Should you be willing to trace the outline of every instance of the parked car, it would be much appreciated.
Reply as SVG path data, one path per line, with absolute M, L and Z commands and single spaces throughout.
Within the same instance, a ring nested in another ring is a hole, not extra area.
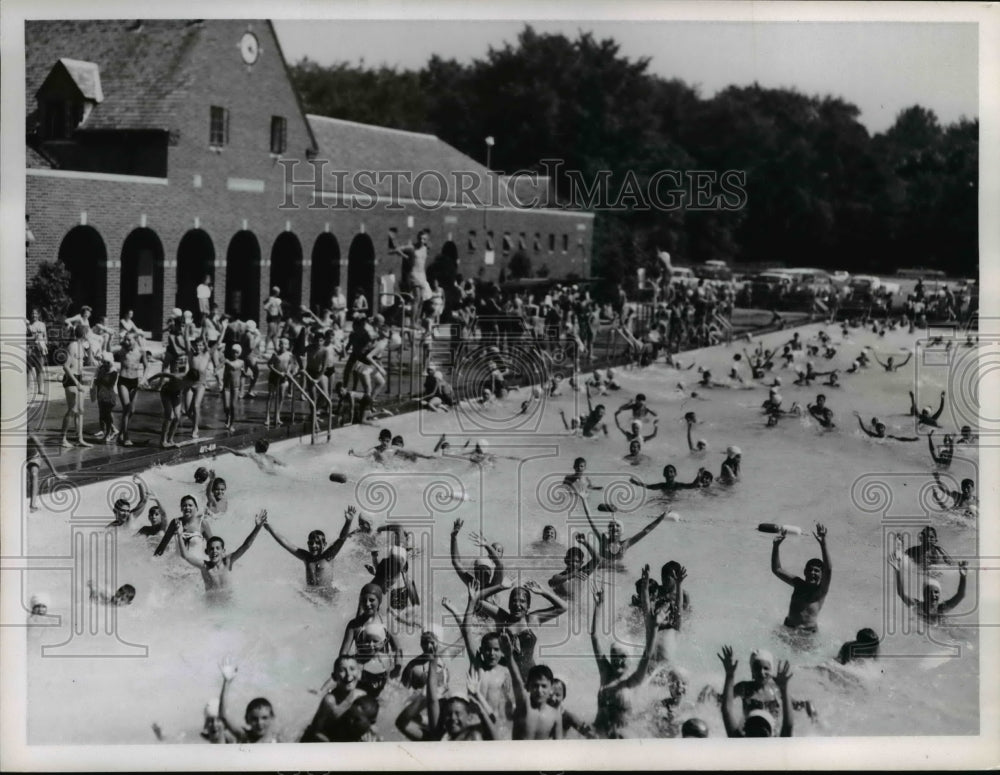
M 826 300 L 835 292 L 831 277 L 826 271 L 812 268 L 790 268 L 782 271 L 791 277 L 791 284 L 787 296 L 787 302 L 793 306 L 811 309 L 815 300 Z
M 695 265 L 692 269 L 694 273 L 698 278 L 702 278 L 714 280 L 728 280 L 732 278 L 732 271 L 724 261 L 718 260 L 709 260 L 701 264 Z
M 792 284 L 791 276 L 782 272 L 769 271 L 759 273 L 754 276 L 750 284 L 750 305 L 756 308 L 778 306 L 782 306 Z
M 685 267 L 673 266 L 671 269 L 671 274 L 670 278 L 672 283 L 677 283 L 684 287 L 692 287 L 697 285 L 698 278 L 691 268 Z

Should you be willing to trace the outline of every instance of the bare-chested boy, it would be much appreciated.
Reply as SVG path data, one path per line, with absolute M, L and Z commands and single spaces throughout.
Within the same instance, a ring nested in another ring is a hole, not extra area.
M 515 701 L 513 721 L 513 740 L 532 740 L 561 739 L 563 735 L 560 711 L 548 703 L 554 679 L 551 669 L 544 665 L 535 665 L 529 670 L 526 682 L 522 677 L 517 661 L 513 655 L 513 646 L 509 633 L 505 631 L 500 634 L 500 647 L 508 662 Z
M 304 563 L 306 575 L 306 585 L 313 588 L 331 589 L 332 583 L 333 561 L 351 533 L 352 524 L 357 512 L 354 506 L 349 506 L 344 513 L 345 521 L 338 537 L 330 546 L 326 546 L 326 536 L 322 530 L 314 530 L 309 533 L 307 541 L 307 549 L 299 548 L 282 537 L 268 522 L 264 522 L 264 527 L 283 548 Z
M 201 571 L 206 591 L 210 598 L 224 599 L 231 593 L 230 574 L 235 563 L 251 546 L 267 519 L 267 510 L 262 510 L 255 516 L 255 526 L 241 546 L 231 554 L 226 555 L 224 539 L 216 535 L 209 539 L 206 550 L 206 558 L 194 557 L 190 555 L 180 534 L 177 534 L 178 549 L 182 557 Z
M 811 559 L 805 564 L 804 579 L 794 576 L 784 571 L 781 567 L 779 555 L 780 546 L 787 534 L 783 529 L 774 540 L 771 561 L 772 572 L 781 580 L 793 587 L 788 614 L 784 622 L 785 626 L 804 632 L 815 632 L 818 628 L 817 618 L 829 589 L 832 569 L 826 542 L 827 529 L 821 524 L 817 524 L 814 536 L 820 544 L 822 559 Z

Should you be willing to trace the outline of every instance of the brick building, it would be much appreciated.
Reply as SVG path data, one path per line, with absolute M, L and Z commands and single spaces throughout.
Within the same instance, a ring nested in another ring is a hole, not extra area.
M 60 260 L 71 272 L 73 300 L 114 321 L 130 308 L 139 326 L 158 335 L 171 308 L 196 309 L 195 288 L 206 274 L 213 277 L 215 302 L 228 311 L 259 320 L 269 287 L 276 285 L 290 304 L 326 305 L 336 285 L 348 296 L 360 288 L 372 302 L 387 290 L 406 288 L 406 270 L 392 246 L 409 243 L 419 229 L 430 229 L 432 269 L 482 280 L 497 280 L 518 250 L 527 255 L 534 272 L 544 268 L 554 277 L 589 276 L 593 214 L 547 206 L 545 180 L 505 179 L 432 136 L 305 114 L 292 85 L 278 40 L 268 21 L 207 20 L 93 21 L 30 21 L 26 25 L 27 128 L 27 212 L 35 239 L 28 249 L 28 279 L 41 261 Z

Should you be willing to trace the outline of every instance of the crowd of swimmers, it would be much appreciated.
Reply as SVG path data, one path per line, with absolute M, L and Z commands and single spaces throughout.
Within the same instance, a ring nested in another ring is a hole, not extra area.
M 410 566 L 417 556 L 411 536 L 398 524 L 375 525 L 354 507 L 348 507 L 333 543 L 322 529 L 310 531 L 302 548 L 270 523 L 266 509 L 258 510 L 250 533 L 231 551 L 212 527 L 228 509 L 227 484 L 211 470 L 199 469 L 195 480 L 204 486 L 204 511 L 196 495 L 184 495 L 174 520 L 137 476 L 138 502 L 117 501 L 109 529 L 126 529 L 148 509 L 148 524 L 137 530 L 161 556 L 173 545 L 180 559 L 198 569 L 210 601 L 224 603 L 231 598 L 233 567 L 265 531 L 304 568 L 306 588 L 332 600 L 333 564 L 349 541 L 371 550 L 371 561 L 351 570 L 367 573 L 313 718 L 292 739 L 304 742 L 363 742 L 380 740 L 380 695 L 391 681 L 413 692 L 391 723 L 410 740 L 560 739 L 571 736 L 614 738 L 633 736 L 641 687 L 664 686 L 656 721 L 663 736 L 707 737 L 710 729 L 687 694 L 689 674 L 677 661 L 676 644 L 691 606 L 684 567 L 671 559 L 656 574 L 644 565 L 631 599 L 640 623 L 643 650 L 636 660 L 615 640 L 605 646 L 601 637 L 604 606 L 611 600 L 628 549 L 676 514 L 666 509 L 629 537 L 610 503 L 597 503 L 596 510 L 612 514 L 605 528 L 597 523 L 591 504 L 603 488 L 588 477 L 586 458 L 577 457 L 561 485 L 585 517 L 591 533 L 574 535 L 562 569 L 543 584 L 533 579 L 514 586 L 504 562 L 504 546 L 475 532 L 470 538 L 480 555 L 470 563 L 460 555 L 461 520 L 454 521 L 450 546 L 452 564 L 466 592 L 465 602 L 444 598 L 439 603 L 460 636 L 451 643 L 415 585 Z M 735 681 L 739 662 L 732 647 L 721 647 L 723 680 L 722 692 L 706 689 L 699 700 L 718 699 L 723 727 L 729 737 L 792 736 L 798 710 L 815 718 L 813 703 L 790 696 L 791 666 L 760 647 L 749 654 L 751 680 Z M 797 331 L 785 345 L 735 355 L 750 371 L 744 375 L 735 366 L 727 381 L 717 381 L 704 369 L 697 385 L 677 387 L 697 398 L 699 390 L 768 388 L 761 419 L 772 429 L 788 416 L 810 417 L 826 432 L 838 429 L 825 393 L 802 408 L 796 403 L 785 409 L 776 370 L 792 367 L 803 349 L 810 357 L 833 357 L 838 348 L 825 330 L 804 342 Z M 967 563 L 954 561 L 938 543 L 935 529 L 929 526 L 920 535 L 920 544 L 890 557 L 901 601 L 930 624 L 943 623 L 965 595 Z M 562 420 L 567 433 L 600 440 L 610 436 L 610 418 L 625 438 L 629 463 L 644 459 L 643 446 L 657 436 L 659 416 L 643 393 L 619 405 L 609 419 L 607 407 L 593 400 L 621 388 L 610 370 L 585 377 L 574 371 L 569 387 L 586 395 L 587 413 Z M 579 688 L 538 659 L 536 630 L 545 623 L 590 606 L 589 633 L 599 681 L 596 718 L 586 721 L 569 706 Z M 806 641 L 816 632 L 834 573 L 826 526 L 817 523 L 813 534 L 821 556 L 807 561 L 800 576 L 782 567 L 780 551 L 788 531 L 778 525 L 771 553 L 771 573 L 792 588 L 783 627 Z M 219 700 L 206 706 L 203 737 L 213 743 L 278 741 L 275 709 L 265 697 L 249 702 L 241 724 L 227 715 L 227 693 L 239 674 L 237 664 L 224 660 Z M 463 458 L 476 465 L 489 465 L 497 457 L 484 439 L 456 451 L 443 435 L 430 453 L 407 449 L 401 437 L 384 428 L 371 449 L 357 454 L 379 465 L 396 456 L 411 462 L 443 456 Z M 717 475 L 701 465 L 690 481 L 679 481 L 676 466 L 665 465 L 660 482 L 631 477 L 632 485 L 666 495 L 678 490 L 737 486 L 743 477 L 741 448 L 729 445 Z M 939 474 L 951 465 L 955 445 L 976 443 L 971 427 L 964 427 L 937 446 L 928 434 L 937 502 L 944 508 L 965 509 L 976 506 L 975 482 L 965 478 L 959 490 L 950 490 Z M 842 646 L 834 659 L 843 663 L 878 658 L 880 637 L 866 626 Z M 516 390 L 500 346 L 490 345 L 490 400 L 504 401 Z M 278 331 L 270 379 L 309 368 L 308 348 L 302 364 Z M 196 364 L 183 375 L 157 374 L 165 404 L 199 384 Z M 345 373 L 368 364 L 365 321 L 357 318 Z M 452 407 L 437 371 L 428 371 L 424 402 L 435 411 Z M 919 408 L 911 392 L 910 412 L 917 427 L 938 428 L 946 396 L 942 391 L 940 406 Z M 126 584 L 116 591 L 91 590 L 95 600 L 106 605 L 130 605 L 138 592 Z M 684 415 L 688 449 L 696 461 L 709 447 L 707 439 L 693 437 L 699 419 L 691 410 Z M 836 369 L 818 372 L 809 360 L 794 382 L 803 387 L 824 376 L 830 389 L 839 387 Z M 905 364 L 864 351 L 852 362 L 853 374 L 876 363 L 890 373 Z M 871 437 L 907 443 L 917 438 L 891 434 L 876 416 L 867 427 L 858 414 L 859 428 Z M 407 659 L 398 636 L 402 627 L 420 627 L 419 653 Z M 944 600 L 939 567 L 954 565 L 959 574 L 958 590 Z M 558 396 L 562 381 L 553 376 L 532 389 L 526 405 L 544 395 Z M 249 456 L 265 472 L 281 465 L 262 442 Z M 903 579 L 904 563 L 923 573 L 919 597 Z M 541 542 L 556 544 L 556 529 L 546 525 Z M 279 385 L 273 399 L 278 422 L 282 404 Z M 366 383 L 362 398 L 375 391 L 376 379 Z M 33 457 L 35 468 L 47 460 L 42 453 Z M 176 425 L 163 429 L 168 443 Z

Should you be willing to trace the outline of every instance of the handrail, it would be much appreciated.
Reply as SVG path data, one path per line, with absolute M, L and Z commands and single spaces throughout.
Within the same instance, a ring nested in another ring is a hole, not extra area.
M 311 443 L 316 444 L 316 430 L 317 406 L 315 401 L 294 378 L 292 375 L 288 374 L 286 376 L 290 383 L 299 390 L 311 406 L 313 411 L 311 420 L 310 429 Z M 293 392 L 291 404 L 291 424 L 295 425 L 295 395 Z

